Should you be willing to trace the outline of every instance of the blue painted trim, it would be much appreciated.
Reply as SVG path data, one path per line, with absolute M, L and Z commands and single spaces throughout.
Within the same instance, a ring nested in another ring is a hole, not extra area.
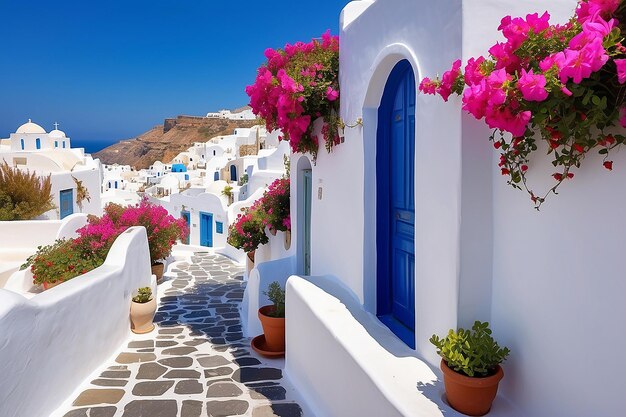
M 21 150 L 25 150 L 25 144 L 24 139 L 20 139 L 21 149 Z
M 377 197 L 376 201 L 377 259 L 377 309 L 376 313 L 380 320 L 388 327 L 404 342 L 411 348 L 415 348 L 415 337 L 414 330 L 405 326 L 393 317 L 392 313 L 391 270 L 391 246 L 390 208 L 389 203 L 391 196 L 391 185 L 390 181 L 391 169 L 391 152 L 390 148 L 391 136 L 392 114 L 398 88 L 403 79 L 408 76 L 414 76 L 411 65 L 406 59 L 396 65 L 389 76 L 383 94 L 378 112 L 378 120 L 376 158 Z

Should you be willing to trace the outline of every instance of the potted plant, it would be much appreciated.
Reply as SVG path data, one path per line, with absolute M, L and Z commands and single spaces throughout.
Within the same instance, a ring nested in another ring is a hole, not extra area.
M 489 412 L 492 403 L 497 393 L 498 383 L 505 376 L 500 365 L 510 353 L 509 349 L 505 347 L 501 348 L 491 335 L 488 322 L 475 321 L 471 331 L 460 328 L 456 331 L 450 329 L 448 335 L 442 339 L 435 335 L 430 338 L 430 342 L 437 347 L 437 353 L 442 357 L 441 368 L 444 375 L 444 382 L 448 403 L 459 412 L 472 416 L 480 416 Z
M 254 257 L 256 249 L 261 245 L 268 243 L 269 239 L 264 230 L 265 226 L 265 216 L 264 212 L 261 208 L 261 202 L 258 200 L 250 207 L 242 209 L 242 213 L 238 215 L 234 223 L 230 224 L 227 241 L 229 244 L 237 249 L 242 249 L 247 255 L 249 262 L 247 269 L 248 273 L 254 266 Z
M 284 354 L 285 346 L 285 292 L 277 281 L 270 283 L 267 291 L 263 293 L 269 298 L 272 304 L 261 307 L 258 312 L 258 316 L 261 322 L 264 334 L 262 335 L 264 340 L 259 341 L 258 337 L 253 340 L 253 348 L 260 353 L 269 356 L 274 356 L 274 354 Z
M 290 231 L 290 178 L 278 178 L 271 184 L 260 200 L 261 208 L 265 214 L 264 221 L 267 225 L 269 230 L 272 235 L 276 235 L 277 230 L 286 232 Z
M 142 287 L 137 290 L 137 295 L 133 297 L 130 310 L 130 317 L 132 325 L 131 329 L 134 333 L 141 334 L 148 333 L 154 329 L 153 319 L 155 315 L 157 307 L 156 299 L 152 295 L 152 291 L 150 287 Z

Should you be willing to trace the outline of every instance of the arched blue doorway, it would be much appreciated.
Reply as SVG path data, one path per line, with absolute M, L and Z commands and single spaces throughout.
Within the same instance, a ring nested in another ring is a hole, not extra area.
M 416 96 L 414 72 L 409 62 L 404 59 L 394 67 L 386 84 L 378 114 L 376 175 L 377 191 L 377 243 L 377 317 L 410 347 L 415 348 L 415 252 L 414 239 L 415 227 L 414 163 L 415 147 L 415 104 Z
M 230 168 L 230 177 L 231 181 L 237 181 L 237 169 L 235 165 L 231 165 Z

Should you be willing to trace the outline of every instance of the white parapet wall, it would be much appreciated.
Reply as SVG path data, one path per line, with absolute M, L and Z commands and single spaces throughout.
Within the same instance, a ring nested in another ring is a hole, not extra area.
M 129 311 L 133 292 L 138 288 L 153 285 L 151 273 L 146 231 L 143 227 L 134 227 L 119 235 L 102 266 L 85 274 L 28 299 L 14 292 L 0 289 L 0 376 L 0 417 L 48 416 L 73 392 L 75 388 L 117 350 L 130 336 Z
M 290 276 L 286 286 L 286 357 L 285 372 L 289 379 L 298 390 L 317 417 L 411 416 L 420 417 L 462 417 L 463 415 L 450 408 L 444 400 L 444 390 L 439 370 L 433 369 L 412 350 L 396 338 L 392 337 L 389 329 L 381 324 L 374 316 L 364 310 L 353 292 L 334 277 L 308 277 Z M 504 398 L 497 397 L 489 416 L 520 417 Z

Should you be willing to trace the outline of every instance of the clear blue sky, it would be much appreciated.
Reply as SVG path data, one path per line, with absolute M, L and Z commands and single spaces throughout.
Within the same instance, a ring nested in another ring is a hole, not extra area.
M 161 122 L 163 118 L 184 114 L 199 115 L 224 108 L 232 108 L 248 104 L 244 88 L 254 80 L 256 68 L 264 61 L 263 51 L 268 47 L 282 47 L 286 42 L 305 41 L 320 35 L 328 28 L 337 35 L 339 15 L 348 0 L 321 0 L 317 2 L 303 2 L 295 0 L 259 1 L 168 0 L 50 1 L 0 0 L 0 63 L 0 137 L 6 137 L 29 117 L 49 131 L 56 120 L 74 142 L 95 141 L 112 141 L 132 137 Z

